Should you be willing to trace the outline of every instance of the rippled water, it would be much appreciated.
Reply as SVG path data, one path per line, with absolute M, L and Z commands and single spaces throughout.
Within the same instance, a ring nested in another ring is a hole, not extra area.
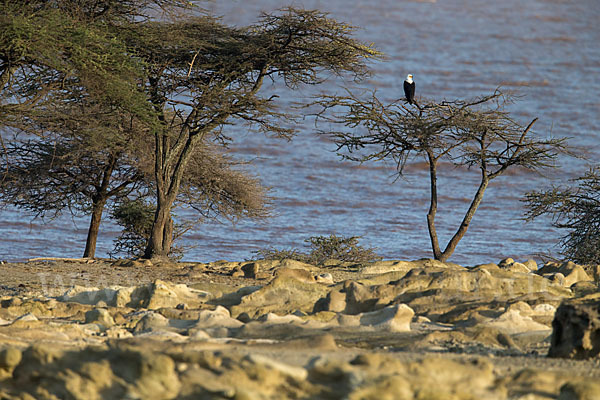
M 414 74 L 418 95 L 439 99 L 466 98 L 492 92 L 498 85 L 517 90 L 524 97 L 510 108 L 525 123 L 535 117 L 541 118 L 536 125 L 538 133 L 572 137 L 570 144 L 585 148 L 591 163 L 595 163 L 599 152 L 597 129 L 600 124 L 600 2 L 596 0 L 514 0 L 346 1 L 342 0 L 312 1 L 293 1 L 294 6 L 327 11 L 333 17 L 361 28 L 355 33 L 361 40 L 372 42 L 386 54 L 386 60 L 373 65 L 374 76 L 361 85 L 369 89 L 377 89 L 379 98 L 392 99 L 402 97 L 402 82 L 407 73 Z M 308 121 L 292 144 L 233 128 L 234 149 L 244 158 L 256 158 L 253 170 L 273 191 L 275 216 L 264 223 L 242 222 L 236 225 L 207 223 L 185 238 L 184 245 L 196 246 L 187 253 L 186 259 L 202 261 L 221 259 L 239 260 L 252 257 L 252 252 L 263 247 L 302 248 L 304 239 L 316 235 L 362 235 L 362 244 L 377 247 L 384 258 L 409 259 L 431 256 L 425 220 L 428 204 L 427 173 L 418 159 L 409 166 L 405 178 L 393 183 L 393 168 L 380 164 L 359 166 L 340 161 L 333 152 L 335 146 L 314 134 L 315 127 Z M 492 184 L 469 230 L 451 260 L 466 265 L 497 260 L 508 256 L 520 259 L 554 248 L 561 234 L 550 228 L 548 219 L 526 224 L 520 220 L 524 211 L 519 200 L 525 192 L 582 175 L 586 168 L 586 162 L 562 159 L 562 169 L 549 172 L 546 177 L 520 172 L 501 177 Z M 69 215 L 45 224 L 13 210 L 0 212 L 0 259 L 16 260 L 39 256 L 80 256 L 84 248 L 87 219 L 73 219 Z M 448 240 L 457 226 L 475 188 L 477 172 L 450 168 L 441 171 L 438 229 L 442 241 Z M 269 0 L 216 2 L 210 6 L 228 23 L 243 25 L 253 22 L 260 11 L 271 11 L 287 3 Z M 109 221 L 101 227 L 97 256 L 106 256 L 118 231 Z M 314 94 L 306 88 L 295 92 L 285 92 L 284 103 Z M 322 91 L 337 91 L 336 83 L 321 86 Z

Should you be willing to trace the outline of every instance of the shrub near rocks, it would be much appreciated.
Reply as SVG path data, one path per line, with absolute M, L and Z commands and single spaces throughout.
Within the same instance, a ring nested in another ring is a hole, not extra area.
M 359 236 L 347 237 L 331 235 L 329 237 L 321 236 L 313 236 L 306 240 L 310 247 L 310 253 L 306 254 L 295 249 L 289 250 L 263 249 L 256 252 L 257 255 L 267 260 L 275 260 L 292 259 L 314 265 L 324 266 L 335 265 L 346 262 L 357 264 L 363 264 L 381 260 L 383 258 L 376 254 L 376 248 L 366 248 L 358 245 Z

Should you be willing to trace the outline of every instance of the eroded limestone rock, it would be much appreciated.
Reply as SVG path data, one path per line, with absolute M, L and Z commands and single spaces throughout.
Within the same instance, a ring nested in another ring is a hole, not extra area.
M 550 331 L 550 327 L 537 322 L 528 315 L 524 315 L 518 310 L 513 309 L 505 312 L 497 317 L 481 323 L 480 325 L 492 327 L 509 334 L 513 334 L 536 331 Z
M 175 370 L 175 365 L 172 359 L 166 355 L 145 351 L 140 348 L 130 349 L 98 349 L 89 347 L 85 349 L 68 351 L 45 345 L 34 345 L 25 351 L 20 362 L 13 372 L 14 378 L 18 386 L 35 398 L 96 399 L 115 398 L 175 399 L 181 386 Z
M 368 327 L 377 331 L 398 332 L 403 332 L 410 331 L 410 324 L 414 315 L 414 311 L 409 307 L 404 304 L 394 305 L 375 311 L 363 313 L 355 315 L 340 315 L 338 321 L 341 326 L 353 326 Z
M 280 276 L 273 279 L 270 283 L 259 289 L 249 294 L 242 297 L 240 303 L 231 307 L 231 315 L 236 316 L 245 312 L 251 317 L 268 313 L 268 312 L 289 313 L 298 310 L 310 312 L 314 308 L 314 304 L 321 298 L 327 294 L 328 290 L 326 286 L 315 283 L 310 283 L 288 276 Z
M 555 275 L 557 276 L 556 280 L 561 282 L 564 287 L 569 287 L 578 282 L 587 281 L 593 281 L 593 276 L 591 277 L 587 274 L 583 266 L 574 263 L 570 261 L 560 264 L 553 262 L 548 262 L 536 272 L 539 274 L 549 276 Z
M 85 323 L 98 323 L 102 325 L 106 328 L 108 328 L 116 324 L 108 310 L 103 308 L 97 308 L 87 311 L 85 314 Z
M 125 307 L 155 309 L 166 307 L 175 307 L 180 304 L 184 304 L 189 308 L 194 308 L 204 303 L 210 298 L 210 294 L 204 291 L 191 288 L 183 284 L 173 284 L 160 280 L 156 280 L 150 284 L 131 287 L 123 287 L 113 286 L 106 288 L 85 287 L 75 286 L 71 288 L 63 295 L 58 298 L 59 301 L 68 302 L 73 302 L 91 305 L 96 305 L 101 302 L 105 305 L 116 307 Z

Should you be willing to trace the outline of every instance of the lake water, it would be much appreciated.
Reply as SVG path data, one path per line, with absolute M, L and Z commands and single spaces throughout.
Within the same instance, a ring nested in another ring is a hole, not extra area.
M 600 2 L 596 0 L 501 0 L 359 1 L 330 0 L 326 1 L 293 1 L 293 6 L 328 11 L 332 17 L 358 27 L 356 37 L 374 44 L 387 55 L 385 60 L 372 65 L 374 75 L 361 86 L 376 90 L 381 99 L 394 99 L 402 96 L 402 83 L 407 73 L 413 73 L 418 95 L 436 99 L 468 98 L 492 92 L 498 86 L 516 90 L 524 97 L 510 108 L 524 125 L 537 116 L 536 130 L 539 134 L 571 137 L 570 143 L 586 150 L 589 162 L 561 159 L 562 168 L 548 172 L 546 176 L 518 172 L 497 179 L 488 190 L 467 234 L 450 260 L 465 265 L 494 261 L 507 257 L 527 259 L 540 252 L 553 251 L 562 233 L 551 228 L 548 218 L 525 224 L 521 219 L 524 211 L 520 200 L 525 192 L 568 180 L 584 173 L 588 163 L 595 163 L 600 150 L 597 139 L 600 122 Z M 300 134 L 290 143 L 248 132 L 243 128 L 231 128 L 236 154 L 246 159 L 255 158 L 252 172 L 260 176 L 265 185 L 272 187 L 274 217 L 264 222 L 206 223 L 184 238 L 182 245 L 195 246 L 186 253 L 185 260 L 210 261 L 219 259 L 240 260 L 251 258 L 256 250 L 268 247 L 304 250 L 304 239 L 317 235 L 362 236 L 361 245 L 378 247 L 378 253 L 387 259 L 413 259 L 432 256 L 425 218 L 428 206 L 428 174 L 421 160 L 414 160 L 407 168 L 405 177 L 393 183 L 393 167 L 382 164 L 356 165 L 341 161 L 334 153 L 335 146 L 316 134 L 314 124 L 308 121 L 300 128 Z M 83 253 L 88 219 L 65 216 L 45 224 L 15 210 L 0 210 L 0 260 L 21 260 L 38 256 L 78 257 Z M 477 184 L 477 172 L 450 168 L 441 169 L 438 228 L 441 241 L 445 243 L 459 224 Z M 228 23 L 242 25 L 252 23 L 261 11 L 271 11 L 287 4 L 282 1 L 217 1 L 209 6 Z M 101 228 L 97 256 L 106 256 L 119 230 L 107 220 Z M 283 92 L 282 105 L 312 95 L 314 91 L 302 89 L 295 92 Z M 339 82 L 331 82 L 318 89 L 331 93 L 339 90 Z

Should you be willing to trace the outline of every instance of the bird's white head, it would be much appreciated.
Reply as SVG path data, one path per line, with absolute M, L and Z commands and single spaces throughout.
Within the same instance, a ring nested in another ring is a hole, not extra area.
M 413 76 L 412 74 L 408 74 L 406 80 L 408 83 L 412 83 L 413 81 Z

